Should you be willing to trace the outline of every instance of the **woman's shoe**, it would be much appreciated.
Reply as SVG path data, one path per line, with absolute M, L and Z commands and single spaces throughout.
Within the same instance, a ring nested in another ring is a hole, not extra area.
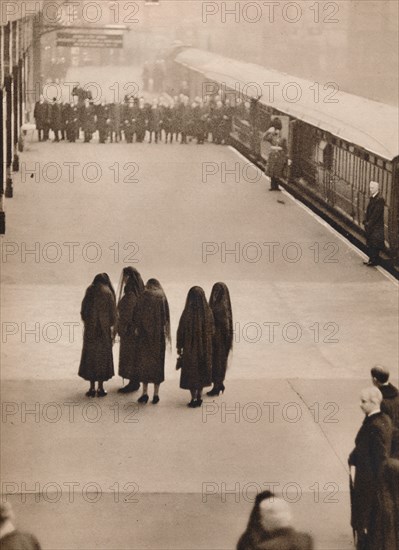
M 159 396 L 158 395 L 154 395 L 153 398 L 152 402 L 153 404 L 157 404 L 160 400 Z
M 88 397 L 95 397 L 96 393 L 95 389 L 89 389 L 86 393 L 85 395 Z
M 222 395 L 223 394 L 225 390 L 225 386 L 222 384 L 219 386 L 215 386 L 208 392 L 207 393 L 208 396 L 218 396 L 222 391 Z
M 97 397 L 103 397 L 107 395 L 107 392 L 102 388 L 97 390 Z
M 195 403 L 195 407 L 201 407 L 203 402 L 203 400 L 201 399 L 197 399 Z
M 195 408 L 197 405 L 196 406 L 197 400 L 193 399 L 186 405 L 191 408 Z
M 147 394 L 143 394 L 138 400 L 139 404 L 140 403 L 146 404 L 148 402 L 149 398 Z

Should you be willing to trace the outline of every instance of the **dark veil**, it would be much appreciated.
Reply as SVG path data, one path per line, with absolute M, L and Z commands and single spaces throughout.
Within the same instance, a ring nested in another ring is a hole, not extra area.
M 183 312 L 180 321 L 177 336 L 177 346 L 178 352 L 183 346 L 183 339 L 182 334 L 184 334 L 184 341 L 194 350 L 197 346 L 197 341 L 200 347 L 199 356 L 205 358 L 209 351 L 209 339 L 213 333 L 213 322 L 211 312 L 205 296 L 204 290 L 198 286 L 194 286 L 189 290 Z
M 223 323 L 226 329 L 226 342 L 228 351 L 232 349 L 233 345 L 233 324 L 231 303 L 229 291 L 227 285 L 222 282 L 218 282 L 213 285 L 209 303 L 215 319 L 215 324 L 220 319 Z
M 157 334 L 163 333 L 167 342 L 171 343 L 170 324 L 170 314 L 168 302 L 164 291 L 159 281 L 155 279 L 149 279 L 146 284 L 144 291 L 139 301 L 136 321 L 138 321 L 144 326 L 152 326 Z M 159 327 L 154 327 L 155 323 L 159 323 Z M 153 297 L 157 298 L 155 301 Z
M 87 320 L 93 305 L 94 296 L 99 286 L 102 285 L 108 287 L 111 292 L 113 296 L 114 300 L 116 299 L 115 292 L 109 276 L 107 273 L 102 273 L 96 275 L 91 284 L 87 289 L 84 298 L 82 302 L 81 311 L 81 317 L 83 321 Z
M 133 292 L 137 297 L 141 295 L 144 291 L 144 283 L 140 274 L 136 268 L 130 266 L 129 267 L 125 267 L 122 271 L 118 287 L 118 304 L 122 296 L 122 293 L 127 292 Z

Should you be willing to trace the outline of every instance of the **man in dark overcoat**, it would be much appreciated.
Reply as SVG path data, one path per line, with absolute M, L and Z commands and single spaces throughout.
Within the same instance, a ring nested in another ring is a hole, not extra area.
M 54 141 L 59 143 L 59 133 L 62 129 L 62 107 L 61 103 L 57 102 L 57 98 L 53 98 L 53 102 L 51 106 L 51 113 L 50 117 L 51 123 L 51 128 L 54 133 Z
M 364 223 L 369 256 L 369 260 L 363 263 L 368 266 L 376 266 L 379 262 L 379 252 L 384 246 L 384 210 L 385 202 L 379 191 L 379 183 L 371 180 L 370 185 L 370 199 L 366 210 Z
M 73 101 L 70 106 L 68 113 L 68 117 L 66 123 L 66 127 L 67 139 L 71 142 L 75 142 L 79 137 L 79 129 L 80 127 L 79 122 L 80 108 L 78 99 L 78 95 L 73 96 Z
M 137 131 L 137 114 L 138 109 L 134 102 L 134 98 L 129 98 L 128 103 L 124 105 L 123 110 L 123 126 L 125 137 L 127 143 L 133 143 L 133 139 L 134 135 Z
M 349 457 L 348 462 L 351 469 L 351 487 L 352 511 L 351 524 L 356 537 L 358 550 L 378 550 L 373 544 L 379 534 L 376 530 L 376 519 L 381 513 L 380 500 L 384 467 L 390 455 L 392 432 L 392 424 L 390 418 L 381 411 L 382 394 L 377 387 L 371 387 L 362 391 L 360 406 L 366 416 L 355 440 L 355 447 Z
M 110 107 L 104 100 L 101 104 L 97 105 L 96 110 L 97 123 L 97 127 L 99 134 L 99 143 L 104 144 L 108 138 L 110 118 L 111 114 L 110 113 Z
M 49 104 L 45 100 L 43 95 L 41 95 L 39 101 L 35 103 L 34 112 L 34 116 L 38 133 L 39 142 L 46 140 L 46 128 L 48 128 L 49 114 Z
M 391 418 L 393 431 L 392 438 L 391 457 L 399 459 L 399 390 L 394 385 L 389 382 L 390 372 L 384 367 L 377 365 L 371 369 L 371 375 L 373 384 L 381 391 L 383 398 L 381 405 L 381 411 L 388 415 Z
M 80 125 L 83 130 L 84 134 L 84 142 L 89 143 L 93 136 L 93 134 L 96 130 L 96 119 L 95 108 L 87 97 L 84 102 L 84 106 L 81 108 L 80 117 Z

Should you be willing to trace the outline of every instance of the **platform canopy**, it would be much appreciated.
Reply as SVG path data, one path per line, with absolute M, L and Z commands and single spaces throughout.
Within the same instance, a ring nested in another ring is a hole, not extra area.
M 392 160 L 399 155 L 399 111 L 397 107 L 381 103 L 341 91 L 336 84 L 325 82 L 317 83 L 273 70 L 258 65 L 231 59 L 206 51 L 193 48 L 185 48 L 176 55 L 176 61 L 204 75 L 205 79 L 223 83 L 230 88 L 239 90 L 249 97 L 260 98 L 260 102 L 310 124 L 358 146 L 387 160 Z

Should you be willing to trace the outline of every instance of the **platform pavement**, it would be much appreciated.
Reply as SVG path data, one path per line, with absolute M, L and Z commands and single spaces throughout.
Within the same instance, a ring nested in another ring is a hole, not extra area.
M 22 403 L 58 403 L 63 411 L 60 421 L 52 423 L 42 418 L 37 423 L 9 418 L 1 427 L 11 444 L 2 449 L 2 480 L 19 484 L 75 481 L 81 486 L 94 479 L 105 492 L 98 504 L 89 504 L 81 499 L 74 505 L 65 502 L 65 494 L 58 504 L 20 502 L 20 495 L 12 497 L 22 525 L 40 535 L 44 548 L 232 548 L 240 532 L 243 531 L 252 503 L 228 494 L 224 503 L 219 494 L 202 503 L 202 482 L 235 484 L 297 482 L 304 494 L 293 510 L 300 527 L 314 532 L 319 550 L 345 550 L 351 547 L 346 458 L 362 418 L 357 402 L 359 390 L 368 384 L 368 368 L 377 361 L 394 369 L 397 364 L 397 287 L 377 270 L 363 267 L 361 255 L 287 196 L 268 192 L 265 178 L 251 184 L 241 176 L 237 182 L 234 175 L 223 182 L 219 174 L 204 181 L 204 163 L 232 168 L 238 162 L 241 170 L 247 165 L 238 155 L 225 146 L 32 143 L 21 159 L 26 168 L 37 162 L 41 171 L 49 161 L 62 167 L 61 179 L 55 183 L 19 175 L 14 184 L 14 198 L 6 201 L 7 233 L 3 243 L 15 243 L 17 251 L 8 255 L 2 264 L 2 325 L 16 334 L 8 334 L 2 346 L 2 399 L 22 410 Z M 100 403 L 104 410 L 100 422 L 65 420 L 65 401 L 78 402 L 78 412 L 88 404 L 83 396 L 85 385 L 76 375 L 81 350 L 80 326 L 71 342 L 64 323 L 79 323 L 80 303 L 86 287 L 97 272 L 108 271 L 116 287 L 124 257 L 115 262 L 115 243 L 139 242 L 138 265 L 145 279 L 158 276 L 170 300 L 173 338 L 187 291 L 193 284 L 202 284 L 208 296 L 214 281 L 225 280 L 231 291 L 236 329 L 233 360 L 228 372 L 226 393 L 218 398 L 216 413 L 203 422 L 204 411 L 216 412 L 212 403 L 205 403 L 203 411 L 187 409 L 188 393 L 178 389 L 178 373 L 174 369 L 175 353 L 167 358 L 165 382 L 159 405 L 140 409 L 139 423 L 113 422 L 115 413 L 110 403 L 130 403 L 115 392 L 121 380 L 114 379 L 107 386 L 111 393 Z M 133 523 L 128 507 L 116 509 L 110 486 L 133 481 L 140 486 L 140 504 L 134 508 Z M 110 180 L 111 166 L 132 161 L 139 164 L 139 181 L 135 185 Z M 339 485 L 339 503 L 313 502 L 315 483 Z M 230 414 L 223 423 L 219 413 L 223 403 L 234 408 L 238 402 L 241 415 L 257 411 L 263 414 L 258 422 L 236 421 Z M 87 162 L 98 163 L 103 175 L 97 183 L 85 181 L 79 175 Z M 103 257 L 93 264 L 81 256 L 84 243 L 97 242 Z M 293 264 L 280 253 L 285 243 L 296 243 L 303 253 Z M 263 255 L 256 263 L 243 256 L 243 245 L 257 242 Z M 223 242 L 240 245 L 239 258 L 229 254 L 223 263 L 220 253 Z M 280 242 L 274 262 L 265 256 L 264 242 Z M 20 251 L 39 242 L 39 262 L 31 255 L 24 262 Z M 279 402 L 275 423 L 267 420 L 265 402 Z M 301 326 L 301 337 L 293 343 L 293 334 L 281 330 L 288 322 Z M 63 162 L 78 162 L 77 177 L 70 183 Z M 53 250 L 45 244 L 58 243 L 63 255 L 57 262 L 48 261 Z M 78 242 L 76 257 L 70 262 L 63 242 Z M 218 253 L 203 258 L 203 242 L 217 243 Z M 282 408 L 292 414 L 300 407 L 301 419 L 296 423 L 282 417 Z M 264 325 L 265 322 L 280 323 L 272 343 Z M 38 342 L 33 334 L 25 334 L 23 324 L 29 329 L 39 324 Z M 326 254 L 335 250 L 336 263 L 326 263 Z M 315 262 L 315 242 L 322 256 Z M 60 339 L 51 328 L 61 327 Z
M 33 526 L 45 549 L 120 548 L 232 548 L 245 525 L 256 493 L 269 488 L 281 493 L 292 503 L 296 526 L 313 533 L 319 550 L 342 550 L 351 547 L 348 521 L 349 507 L 346 470 L 342 454 L 350 451 L 353 441 L 344 441 L 349 421 L 340 402 L 332 409 L 319 402 L 320 417 L 314 404 L 311 411 L 295 391 L 295 380 L 235 380 L 227 382 L 226 393 L 218 398 L 205 398 L 202 410 L 187 409 L 188 395 L 170 380 L 162 386 L 160 404 L 140 406 L 135 402 L 138 395 L 119 396 L 115 380 L 108 384 L 109 395 L 103 399 L 88 400 L 83 396 L 84 384 L 77 380 L 59 380 L 56 386 L 50 381 L 28 381 L 24 386 L 18 381 L 3 382 L 3 412 L 2 439 L 14 442 L 2 450 L 3 486 L 24 524 Z M 23 497 L 20 493 L 37 489 L 36 494 Z M 325 388 L 331 384 L 321 380 L 318 386 Z M 57 540 L 60 529 L 63 533 L 62 544 Z M 325 434 L 326 425 L 332 433 Z

